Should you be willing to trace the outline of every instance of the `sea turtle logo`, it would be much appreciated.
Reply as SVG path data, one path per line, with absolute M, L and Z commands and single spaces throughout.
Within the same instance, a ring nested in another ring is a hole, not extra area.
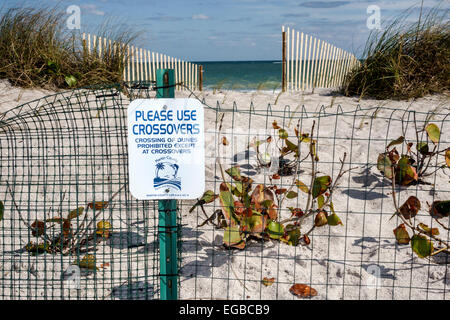
M 155 189 L 159 189 L 165 187 L 171 187 L 177 190 L 181 190 L 181 179 L 177 176 L 179 167 L 176 163 L 176 160 L 169 157 L 167 157 L 156 160 L 155 171 L 154 185 Z

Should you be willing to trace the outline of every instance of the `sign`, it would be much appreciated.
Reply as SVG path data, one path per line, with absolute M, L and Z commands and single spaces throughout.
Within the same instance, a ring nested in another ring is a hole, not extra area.
M 129 186 L 131 194 L 136 198 L 140 200 L 173 199 L 194 199 L 202 196 L 205 188 L 204 135 L 204 118 L 203 105 L 196 99 L 163 99 L 139 99 L 132 101 L 128 108 L 128 143 L 129 165 Z

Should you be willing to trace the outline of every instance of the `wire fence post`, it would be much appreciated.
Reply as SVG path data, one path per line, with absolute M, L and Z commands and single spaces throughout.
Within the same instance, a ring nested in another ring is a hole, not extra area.
M 177 236 L 177 200 L 158 200 L 159 222 L 160 273 L 160 296 L 161 300 L 178 300 L 178 285 Z M 158 69 L 156 73 L 157 98 L 175 98 L 175 82 L 173 69 Z

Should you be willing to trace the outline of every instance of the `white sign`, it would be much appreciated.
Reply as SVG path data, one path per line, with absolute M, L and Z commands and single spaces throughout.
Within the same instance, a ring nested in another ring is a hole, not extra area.
M 128 143 L 129 165 L 129 186 L 131 194 L 136 198 L 140 200 L 171 199 L 194 199 L 202 196 L 205 188 L 204 135 L 204 115 L 202 103 L 195 99 L 138 99 L 131 102 L 128 108 Z

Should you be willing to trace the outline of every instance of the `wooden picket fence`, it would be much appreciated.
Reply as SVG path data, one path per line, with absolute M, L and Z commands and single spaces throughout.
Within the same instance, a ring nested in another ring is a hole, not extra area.
M 342 84 L 345 76 L 352 68 L 360 64 L 360 62 L 353 54 L 324 41 L 287 27 L 282 26 L 283 54 L 282 85 L 283 91 L 303 91 L 310 90 L 314 91 L 314 88 L 324 88 L 337 87 Z
M 128 82 L 133 81 L 156 81 L 156 70 L 165 68 L 174 69 L 176 83 L 183 83 L 184 87 L 180 85 L 176 86 L 176 90 L 203 90 L 203 85 L 202 66 L 189 62 L 145 49 L 119 43 L 107 38 L 89 34 L 83 32 L 83 44 L 90 54 L 95 53 L 101 59 L 108 50 L 116 50 L 120 47 L 124 52 L 124 67 L 123 80 Z

